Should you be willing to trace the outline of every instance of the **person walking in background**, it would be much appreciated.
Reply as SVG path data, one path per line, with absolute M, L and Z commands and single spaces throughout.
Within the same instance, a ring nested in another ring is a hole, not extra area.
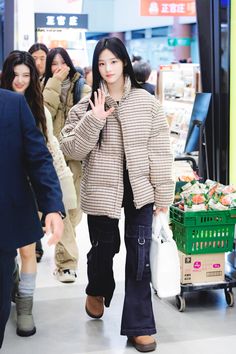
M 138 61 L 135 61 L 133 64 L 133 68 L 136 80 L 140 85 L 141 87 L 150 93 L 150 94 L 155 95 L 155 85 L 152 84 L 147 82 L 148 78 L 149 79 L 151 72 L 151 67 L 149 63 L 142 60 Z
M 47 47 L 47 46 L 42 43 L 35 43 L 30 47 L 28 51 L 33 57 L 35 61 L 36 67 L 39 75 L 39 79 L 42 86 L 45 73 L 46 62 L 46 58 L 49 51 Z
M 44 78 L 46 63 L 46 59 L 48 51 L 49 51 L 46 45 L 42 43 L 35 43 L 29 48 L 28 52 L 33 56 L 39 76 L 40 83 L 42 88 Z M 40 239 L 36 243 L 36 256 L 37 262 L 40 262 L 44 252 L 43 249 L 42 244 Z
M 86 66 L 88 67 L 84 67 L 84 77 L 87 84 L 91 87 L 92 87 L 92 81 L 93 83 L 92 74 L 92 66 Z
M 1 185 L 0 196 L 1 227 L 0 240 L 0 349 L 2 345 L 6 323 L 9 317 L 11 302 L 12 276 L 15 264 L 16 249 L 34 243 L 44 235 L 38 215 L 38 209 L 45 215 L 45 228 L 47 234 L 53 233 L 47 242 L 54 245 L 61 237 L 63 230 L 62 214 L 65 213 L 62 201 L 62 195 L 59 182 L 53 165 L 51 156 L 45 144 L 44 138 L 37 126 L 34 118 L 23 95 L 19 95 L 7 90 L 0 89 L 0 144 L 1 148 L 0 161 L 0 165 L 4 167 L 0 176 L 0 181 Z M 27 308 L 28 314 L 25 316 L 30 316 L 30 308 Z M 24 312 L 25 308 L 21 306 L 21 311 Z M 36 206 L 35 197 L 37 202 Z
M 84 86 L 86 83 L 86 86 L 85 87 L 88 88 L 88 86 L 85 79 L 84 75 L 84 71 L 82 67 L 76 66 L 76 70 L 80 75 L 79 79 L 76 81 L 76 85 L 75 86 L 73 95 L 75 99 L 73 100 L 77 102 L 84 96 Z
M 80 75 L 76 70 L 66 50 L 63 48 L 58 47 L 58 48 L 51 49 L 47 56 L 43 94 L 44 98 L 44 103 L 49 110 L 51 114 L 53 122 L 54 135 L 58 138 L 62 128 L 63 128 L 69 111 L 75 103 L 79 101 L 80 97 L 76 97 L 76 86 L 79 81 Z M 81 163 L 70 158 L 67 163 L 73 174 L 74 181 L 77 197 L 77 208 L 68 211 L 68 216 L 65 222 L 65 227 L 63 236 L 61 240 L 57 245 L 55 249 L 55 257 L 56 269 L 55 274 L 58 280 L 62 282 L 74 282 L 77 276 L 76 272 L 78 260 L 78 249 L 76 241 L 76 234 L 75 229 L 81 220 L 82 214 L 80 207 L 80 191 L 81 169 Z M 91 90 L 88 85 L 83 85 L 82 97 L 88 94 Z
M 72 174 L 70 170 L 66 165 L 65 161 L 57 140 L 53 135 L 53 128 L 50 113 L 46 110 L 46 117 L 43 105 L 43 99 L 40 87 L 38 74 L 34 60 L 30 53 L 22 51 L 15 51 L 6 58 L 3 67 L 1 87 L 24 95 L 34 116 L 36 124 L 42 131 L 49 150 L 53 157 L 53 162 L 59 179 L 63 194 L 63 200 L 66 210 L 76 208 L 76 194 L 73 182 Z M 19 286 L 15 288 L 17 292 L 14 297 L 15 297 L 17 317 L 17 334 L 21 336 L 29 336 L 34 334 L 36 330 L 33 317 L 31 313 L 33 304 L 33 297 L 35 289 L 36 273 L 35 243 L 19 248 L 21 260 L 21 269 Z
M 137 62 L 142 60 L 142 56 L 138 55 L 136 55 L 132 54 L 131 61 L 133 63 Z
M 87 314 L 93 318 L 102 318 L 105 306 L 109 308 L 115 287 L 113 272 L 113 256 L 119 252 L 120 238 L 118 225 L 122 206 L 124 207 L 125 221 L 126 266 L 125 275 L 125 294 L 121 326 L 121 335 L 125 335 L 136 349 L 142 352 L 155 351 L 156 343 L 152 336 L 156 331 L 151 299 L 149 254 L 150 248 L 153 212 L 166 211 L 173 201 L 174 189 L 174 181 L 172 175 L 173 159 L 171 148 L 168 124 L 159 101 L 140 87 L 135 78 L 131 62 L 124 44 L 117 37 L 101 39 L 96 45 L 93 57 L 93 83 L 91 99 L 85 98 L 72 108 L 60 136 L 61 147 L 66 157 L 76 160 L 82 160 L 83 174 L 81 185 L 81 209 L 88 214 L 88 224 L 91 244 L 91 248 L 87 256 L 88 272 L 88 284 L 86 290 L 87 295 L 85 307 Z

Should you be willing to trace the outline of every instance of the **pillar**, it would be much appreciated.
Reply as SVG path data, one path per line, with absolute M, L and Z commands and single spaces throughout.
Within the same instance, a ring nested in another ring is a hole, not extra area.
M 177 38 L 191 38 L 191 25 L 189 24 L 180 24 L 179 21 L 179 17 L 174 17 L 173 28 L 172 37 Z M 180 46 L 178 45 L 174 47 L 174 56 L 176 61 L 178 61 L 181 59 L 188 59 L 191 55 L 191 47 L 190 45 L 186 46 Z

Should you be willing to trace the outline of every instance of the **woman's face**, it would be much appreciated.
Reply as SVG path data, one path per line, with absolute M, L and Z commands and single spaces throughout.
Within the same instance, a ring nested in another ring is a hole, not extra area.
M 56 54 L 54 58 L 53 59 L 51 67 L 51 71 L 53 75 L 54 73 L 54 72 L 67 67 L 67 65 L 64 60 L 62 56 L 60 54 Z
M 35 61 L 35 63 L 38 73 L 40 77 L 44 75 L 45 72 L 46 60 L 47 55 L 46 54 L 42 49 L 35 51 L 32 55 Z
M 24 64 L 19 64 L 14 67 L 14 72 L 15 76 L 12 82 L 12 89 L 16 92 L 18 93 L 25 94 L 26 89 L 29 87 L 31 78 L 30 75 L 30 71 L 29 67 Z
M 98 64 L 99 72 L 101 76 L 107 83 L 109 85 L 119 82 L 124 80 L 123 70 L 124 66 L 122 61 L 113 54 L 110 50 L 106 49 L 104 49 L 101 53 L 99 57 Z

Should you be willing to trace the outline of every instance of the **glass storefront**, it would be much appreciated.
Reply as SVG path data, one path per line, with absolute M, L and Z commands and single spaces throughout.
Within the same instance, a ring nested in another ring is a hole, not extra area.
M 35 41 L 37 42 L 44 43 L 49 49 L 57 47 L 61 47 L 65 48 L 68 52 L 75 66 L 83 67 L 88 65 L 87 49 L 86 48 L 85 31 L 88 25 L 88 20 L 87 15 L 79 14 L 78 15 L 72 14 L 46 13 L 35 13 L 35 32 L 36 30 Z

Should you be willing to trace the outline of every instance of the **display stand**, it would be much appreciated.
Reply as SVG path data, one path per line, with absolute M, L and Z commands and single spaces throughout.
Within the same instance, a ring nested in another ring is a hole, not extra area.
M 205 123 L 209 108 L 211 97 L 211 93 L 196 93 L 196 95 L 190 120 L 189 127 L 184 150 L 184 154 L 179 155 L 174 157 L 176 161 L 184 160 L 188 160 L 194 159 L 193 155 L 190 159 L 189 154 L 194 153 L 198 153 L 198 167 L 194 166 L 195 170 L 199 176 L 204 178 L 208 178 L 209 174 L 208 161 L 206 141 L 205 130 Z
M 185 155 L 194 152 L 198 151 L 198 175 L 202 177 L 208 177 L 209 173 L 208 165 L 208 161 L 205 131 L 205 123 L 208 113 L 210 103 L 211 99 L 211 93 L 197 93 L 195 99 L 191 116 L 185 147 L 184 151 Z

